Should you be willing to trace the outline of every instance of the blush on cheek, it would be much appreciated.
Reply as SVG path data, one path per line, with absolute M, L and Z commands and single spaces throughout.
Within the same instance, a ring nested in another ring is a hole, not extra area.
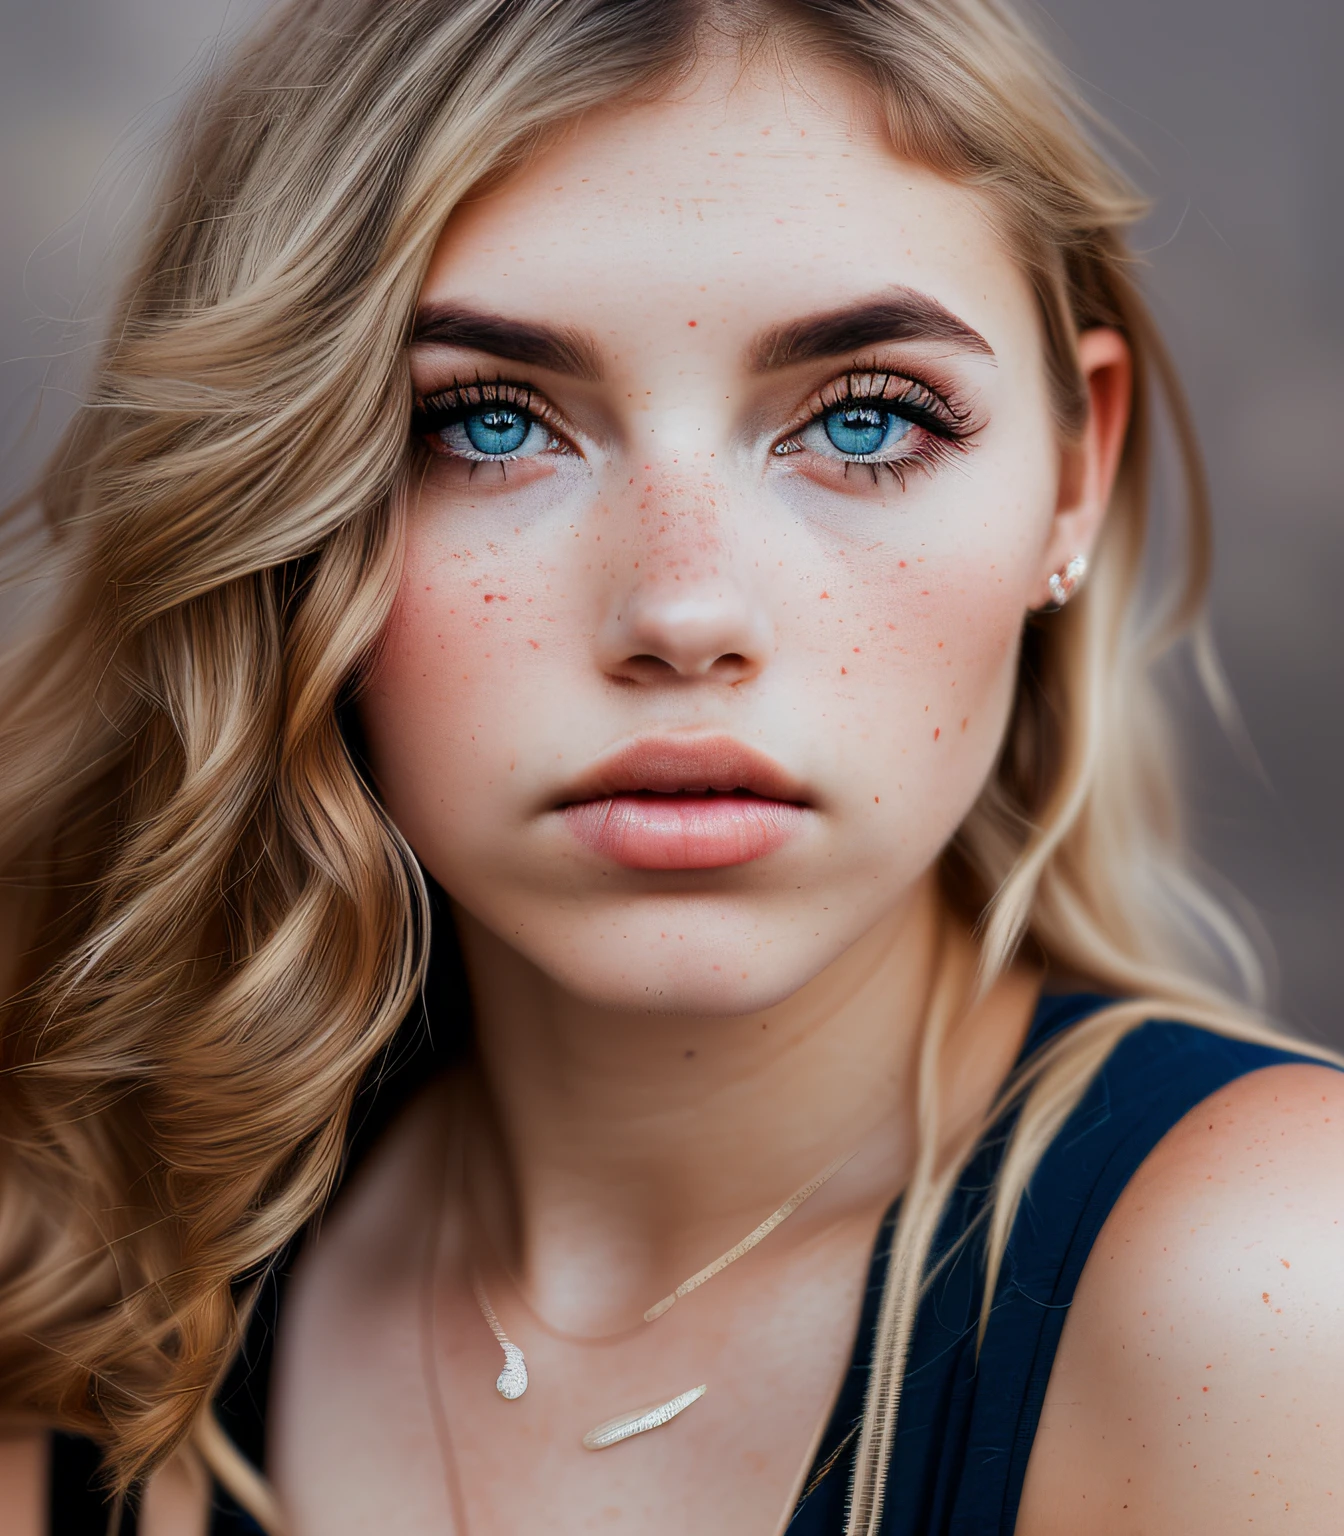
M 466 545 L 448 547 L 423 530 L 415 530 L 408 540 L 403 579 L 385 633 L 377 670 L 390 686 L 395 675 L 403 692 L 414 677 L 423 699 L 458 700 L 499 672 L 541 652 L 546 631 L 554 631 L 554 616 L 547 609 L 546 594 L 523 578 L 519 562 L 508 560 L 492 545 L 480 551 Z
M 867 575 L 861 582 L 830 580 L 831 590 L 821 590 L 819 607 L 830 611 L 819 618 L 817 636 L 847 675 L 858 680 L 875 665 L 886 669 L 904 685 L 925 693 L 932 708 L 932 696 L 975 695 L 985 672 L 996 674 L 1015 649 L 1024 609 L 1017 572 L 1003 579 L 994 563 L 982 567 L 916 558 L 891 560 L 888 570 Z
M 528 795 L 540 761 L 552 767 L 565 735 L 554 715 L 575 692 L 565 637 L 574 635 L 579 619 L 555 598 L 547 568 L 484 539 L 471 543 L 439 540 L 432 525 L 410 531 L 401 585 L 360 708 L 375 776 L 387 811 L 436 878 L 445 883 L 466 847 L 497 835 L 518 819 L 520 794 Z M 560 744 L 539 752 L 539 744 L 555 739 Z
M 976 801 L 996 758 L 1013 697 L 1023 606 L 1021 589 L 1024 573 L 993 559 L 894 557 L 877 568 L 870 552 L 867 567 L 831 568 L 812 608 L 827 615 L 812 632 L 824 645 L 828 700 L 825 712 L 837 773 L 854 779 L 856 766 L 862 768 L 864 819 L 875 847 L 900 848 L 916 865 L 932 859 Z
M 993 569 L 979 569 L 960 565 L 943 580 L 933 576 L 919 594 L 924 604 L 912 636 L 917 639 L 925 688 L 923 734 L 936 746 L 970 734 L 998 736 L 1003 727 L 1007 703 L 1014 681 L 1023 610 L 1014 583 L 1001 582 Z

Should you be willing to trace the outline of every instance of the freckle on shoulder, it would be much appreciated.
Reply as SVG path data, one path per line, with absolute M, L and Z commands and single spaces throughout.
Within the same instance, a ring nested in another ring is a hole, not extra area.
M 1135 1257 L 1188 1253 L 1190 1244 L 1203 1245 L 1254 1230 L 1263 1241 L 1297 1209 L 1299 1217 L 1314 1206 L 1334 1207 L 1344 1195 L 1344 1128 L 1321 1111 L 1344 1096 L 1344 1073 L 1325 1065 L 1284 1063 L 1251 1073 L 1195 1108 L 1164 1137 L 1135 1174 L 1102 1230 L 1107 1252 L 1128 1248 Z M 1279 1132 L 1272 1159 L 1259 1150 L 1270 1132 Z M 1265 1166 L 1273 1166 L 1273 1189 L 1264 1181 Z

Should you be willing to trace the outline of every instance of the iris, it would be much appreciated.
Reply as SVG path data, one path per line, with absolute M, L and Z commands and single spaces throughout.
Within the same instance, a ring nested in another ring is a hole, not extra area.
M 516 453 L 526 440 L 533 422 L 528 413 L 513 407 L 493 405 L 465 416 L 461 423 L 469 445 L 479 453 L 489 455 L 504 455 Z
M 870 457 L 895 444 L 911 429 L 910 421 L 889 411 L 874 407 L 849 404 L 836 407 L 826 412 L 823 418 L 824 431 L 831 445 L 843 454 L 864 457 Z

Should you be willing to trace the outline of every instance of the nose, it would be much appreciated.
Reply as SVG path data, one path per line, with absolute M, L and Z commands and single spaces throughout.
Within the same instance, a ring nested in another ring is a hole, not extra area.
M 627 683 L 652 684 L 706 680 L 732 686 L 745 682 L 760 673 L 773 646 L 773 628 L 763 598 L 728 546 L 720 519 L 699 506 L 691 516 L 684 505 L 674 514 L 665 507 L 654 516 L 640 516 L 641 534 L 624 577 L 619 580 L 598 635 L 601 666 L 608 676 Z

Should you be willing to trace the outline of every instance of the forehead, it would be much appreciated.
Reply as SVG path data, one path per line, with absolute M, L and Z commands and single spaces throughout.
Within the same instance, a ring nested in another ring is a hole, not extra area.
M 1033 322 L 1029 288 L 976 194 L 896 155 L 866 93 L 837 71 L 801 63 L 740 68 L 720 60 L 673 98 L 588 112 L 512 175 L 456 209 L 439 240 L 422 294 L 426 300 L 463 296 L 509 313 L 563 312 L 603 336 L 629 325 L 699 324 L 768 323 L 787 313 L 808 313 L 898 284 L 923 290 L 984 331 L 997 350 L 1006 333 Z

